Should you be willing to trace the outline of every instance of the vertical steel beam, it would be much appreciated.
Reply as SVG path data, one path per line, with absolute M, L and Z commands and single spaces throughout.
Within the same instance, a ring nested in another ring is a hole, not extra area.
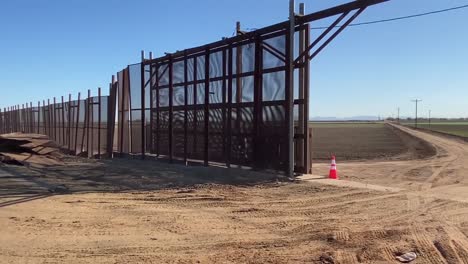
M 88 149 L 88 157 L 93 158 L 94 156 L 94 133 L 95 129 L 94 110 L 94 101 L 93 97 L 89 94 L 88 96 L 89 100 L 88 105 L 89 109 L 88 116 L 89 114 L 88 131 L 88 140 L 90 143 Z M 90 89 L 89 92 L 90 94 Z
M 210 55 L 208 47 L 205 52 L 205 90 L 204 111 L 204 166 L 208 166 L 209 152 L 209 105 L 210 85 L 210 76 L 209 72 L 210 62 Z
M 156 103 L 156 130 L 155 128 L 156 136 L 156 154 L 159 158 L 160 150 L 160 101 L 159 95 L 160 97 L 159 90 L 159 64 L 160 63 L 156 64 L 156 70 L 155 68 L 156 74 L 155 73 L 156 81 L 155 79 Z
M 194 69 L 193 73 L 194 87 L 194 106 L 193 125 L 193 134 L 194 138 L 193 145 L 193 153 L 199 154 L 197 152 L 197 141 L 198 133 L 197 128 L 198 126 L 197 121 L 198 123 L 197 112 L 197 108 L 198 104 L 197 99 L 197 92 L 198 88 L 197 79 L 197 72 L 198 68 L 197 63 L 197 57 L 194 57 Z
M 306 61 L 302 58 L 300 61 L 298 80 L 298 98 L 301 100 L 298 106 L 298 125 L 297 134 L 301 136 L 296 139 L 297 144 L 294 144 L 299 148 L 295 152 L 296 155 L 295 160 L 301 165 L 301 169 L 305 169 L 307 161 L 304 159 L 305 157 L 304 153 L 305 143 L 307 141 L 306 132 L 307 123 L 304 123 L 304 106 L 306 103 L 304 100 L 304 75 L 305 77 L 304 67 L 303 63 Z M 299 54 L 302 54 L 306 48 L 304 43 L 305 39 L 304 31 L 302 28 L 299 32 Z M 299 8 L 299 14 L 304 16 L 305 8 L 304 3 L 300 3 Z
M 242 80 L 241 75 L 243 71 L 243 64 L 242 57 L 243 59 L 242 50 L 242 46 L 238 45 L 236 48 L 236 98 L 235 103 L 236 107 L 235 126 L 236 135 L 235 146 L 237 148 L 240 146 L 245 147 L 245 145 L 241 143 L 241 117 L 242 89 Z M 240 22 L 236 22 L 236 34 L 239 35 L 241 34 L 241 27 Z M 242 148 L 242 152 L 246 150 Z
M 145 54 L 143 50 L 141 52 L 141 105 L 141 147 L 142 159 L 145 159 L 145 154 L 146 150 L 145 145 L 146 140 L 145 135 L 146 135 L 145 130 L 146 124 L 145 111 L 146 113 L 145 104 L 145 67 L 144 63 L 145 59 Z
M 101 101 L 102 103 L 101 96 L 101 89 L 102 88 L 98 87 L 98 130 L 97 128 L 98 134 L 97 144 L 98 148 L 98 159 L 101 159 Z
M 22 104 L 20 110 L 19 109 L 20 119 L 20 126 L 19 131 L 21 132 L 25 132 L 25 128 L 24 125 L 25 121 L 24 108 L 24 104 Z
M 254 97 L 253 120 L 253 127 L 254 131 L 253 148 L 254 146 L 253 153 L 254 158 L 253 167 L 257 168 L 261 167 L 264 160 L 261 153 L 262 147 L 261 140 L 262 110 L 262 77 L 263 59 L 262 52 L 263 54 L 262 44 L 260 36 L 256 36 L 255 41 L 254 69 Z
M 111 158 L 113 157 L 113 150 L 115 130 L 115 121 L 116 117 L 115 113 L 116 107 L 117 90 L 117 86 L 115 78 L 115 75 L 112 75 L 111 82 L 109 86 L 109 92 L 107 112 L 107 118 L 106 149 L 106 153 L 110 159 Z
M 238 104 L 242 102 L 242 84 L 240 75 L 241 75 L 243 66 L 242 59 L 242 46 L 240 45 L 236 47 L 236 97 L 236 103 Z M 241 26 L 240 22 L 236 22 L 236 33 L 237 35 L 241 35 Z
M 47 128 L 46 115 L 46 111 L 45 100 L 43 100 L 42 113 L 43 124 L 44 130 L 43 128 L 44 135 L 47 135 Z
M 47 133 L 49 134 L 47 134 L 49 138 L 52 138 L 51 125 L 51 110 L 50 99 L 47 99 L 48 107 L 47 106 L 48 118 L 48 128 Z
M 40 101 L 38 101 L 37 112 L 38 110 L 37 115 L 37 134 L 40 134 L 40 113 L 41 109 L 40 105 Z
M 16 128 L 16 106 L 13 106 L 9 109 L 11 109 L 11 118 L 10 133 L 15 132 Z
M 122 80 L 119 80 L 119 82 L 122 82 L 120 86 L 121 90 L 121 96 L 119 96 L 119 100 L 121 101 L 119 105 L 122 108 L 118 110 L 121 112 L 121 122 L 119 134 L 120 144 L 119 148 L 120 156 L 122 156 L 123 152 L 123 148 L 124 136 L 123 131 L 124 133 L 124 125 L 125 105 L 125 90 L 126 74 L 126 70 L 125 68 L 122 72 Z
M 154 123 L 153 119 L 154 115 L 154 108 L 153 103 L 155 98 L 154 97 L 154 88 L 153 71 L 155 71 L 155 68 L 152 62 L 149 66 L 150 68 L 150 101 L 150 127 L 149 138 L 150 146 L 149 144 L 150 149 L 150 153 L 154 153 L 154 139 L 153 135 L 154 131 Z M 152 52 L 150 52 L 150 59 L 152 59 Z M 154 74 L 157 75 L 157 73 Z
M 226 163 L 227 157 L 227 150 L 226 146 L 227 142 L 227 115 L 226 110 L 227 106 L 226 104 L 227 90 L 226 83 L 227 67 L 227 63 L 226 59 L 227 59 L 226 49 L 222 49 L 222 77 L 223 75 L 222 84 L 222 125 L 223 137 L 223 158 Z
M 24 132 L 24 102 L 19 109 L 19 130 L 17 131 L 21 132 Z M 19 108 L 19 105 L 18 106 Z
M 76 112 L 76 118 L 75 135 L 75 140 L 74 144 L 75 154 L 76 156 L 78 149 L 77 151 L 78 135 L 79 125 L 80 107 L 80 93 L 78 93 L 77 105 Z M 83 132 L 84 134 L 84 131 Z
M 173 64 L 172 55 L 169 59 L 168 67 L 169 67 L 169 96 L 169 124 L 168 122 L 169 128 L 169 158 L 171 164 L 173 161 L 173 154 L 174 150 L 173 141 Z
M 188 53 L 184 52 L 184 164 L 188 165 L 187 164 L 188 154 L 188 101 L 188 63 L 187 54 Z
M 286 109 L 287 131 L 287 151 L 288 155 L 287 164 L 286 174 L 290 177 L 294 177 L 294 108 L 294 50 L 295 44 L 294 40 L 295 26 L 295 0 L 290 0 L 289 5 L 289 26 L 287 31 L 286 42 Z
M 68 102 L 68 111 L 67 128 L 67 137 L 68 147 L 68 151 L 71 151 L 71 133 L 72 115 L 72 96 L 70 92 Z
M 86 106 L 85 117 L 86 123 L 85 121 L 86 135 L 86 148 L 87 156 L 90 157 L 90 144 L 89 146 L 90 136 L 89 132 L 90 128 L 90 105 L 91 91 L 89 88 L 88 91 L 86 102 L 85 104 Z
M 34 103 L 30 102 L 30 133 L 34 133 L 34 117 L 33 104 Z
M 61 107 L 62 119 L 61 121 L 62 125 L 61 129 L 62 131 L 62 146 L 64 147 L 66 145 L 65 130 L 65 109 L 64 100 L 64 96 L 61 96 L 61 100 L 62 108 Z
M 53 121 L 52 125 L 53 127 L 53 137 L 54 141 L 58 142 L 57 135 L 57 130 L 56 113 L 56 97 L 53 97 L 53 107 L 52 105 L 53 112 L 52 117 Z
M 310 133 L 309 126 L 309 102 L 310 80 L 310 61 L 306 59 L 304 66 L 304 118 L 306 138 L 305 137 L 304 155 L 304 159 L 306 163 L 305 169 L 306 173 L 312 173 L 312 157 L 310 149 L 311 149 L 311 138 L 312 134 Z M 305 45 L 308 46 L 310 45 L 310 27 L 307 25 L 305 29 Z

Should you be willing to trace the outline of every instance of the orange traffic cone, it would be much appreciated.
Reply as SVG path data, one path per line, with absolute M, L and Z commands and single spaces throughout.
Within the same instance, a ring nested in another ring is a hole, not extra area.
M 331 165 L 329 173 L 329 178 L 332 179 L 339 179 L 338 176 L 336 166 L 336 160 L 334 155 L 332 155 L 331 160 Z

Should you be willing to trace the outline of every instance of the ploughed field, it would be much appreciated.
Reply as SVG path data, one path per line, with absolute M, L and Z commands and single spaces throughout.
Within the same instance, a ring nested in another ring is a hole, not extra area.
M 422 123 L 418 123 L 418 128 L 421 128 L 434 131 L 448 134 L 463 137 L 468 138 L 468 122 L 431 122 L 430 125 L 427 121 Z M 410 127 L 414 127 L 414 123 L 405 123 L 405 125 Z
M 312 122 L 308 124 L 312 129 L 312 156 L 314 160 L 328 160 L 332 154 L 336 155 L 338 160 L 355 160 L 378 159 L 405 160 L 407 159 L 422 158 L 432 156 L 435 152 L 434 148 L 425 142 L 401 131 L 388 124 L 381 122 Z

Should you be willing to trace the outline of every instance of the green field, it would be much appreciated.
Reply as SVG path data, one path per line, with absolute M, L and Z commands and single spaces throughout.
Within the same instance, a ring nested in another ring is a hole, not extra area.
M 449 122 L 432 122 L 429 124 L 428 122 L 418 123 L 418 128 L 421 128 L 439 132 L 455 135 L 464 137 L 468 137 L 468 122 L 453 122 L 447 121 Z M 414 127 L 414 123 L 401 123 L 407 126 Z

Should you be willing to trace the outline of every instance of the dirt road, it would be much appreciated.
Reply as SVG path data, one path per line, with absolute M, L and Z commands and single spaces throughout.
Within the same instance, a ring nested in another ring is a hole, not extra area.
M 233 171 L 227 175 L 225 170 L 194 168 L 189 170 L 166 164 L 118 160 L 88 164 L 72 162 L 65 168 L 60 167 L 45 171 L 9 166 L 0 166 L 0 263 L 338 263 L 396 263 L 395 255 L 409 251 L 417 252 L 418 258 L 412 263 L 468 263 L 468 144 L 416 131 L 400 128 L 434 144 L 437 149 L 436 156 L 422 160 L 406 161 L 340 163 L 338 156 L 339 173 L 343 180 L 336 186 L 326 181 L 313 179 L 293 182 L 272 182 L 268 177 L 253 175 L 237 176 Z M 328 164 L 315 164 L 314 173 L 326 175 Z M 53 186 L 64 186 L 65 192 L 50 191 Z
M 415 130 L 401 126 L 395 126 L 403 131 L 422 139 L 433 144 L 437 151 L 436 155 L 428 158 L 416 160 L 406 161 L 366 162 L 351 162 L 339 164 L 339 168 L 343 179 L 362 182 L 402 188 L 420 196 L 429 196 L 463 202 L 468 202 L 468 144 L 462 140 L 458 140 Z M 328 170 L 328 164 L 314 164 L 314 174 L 326 175 Z

